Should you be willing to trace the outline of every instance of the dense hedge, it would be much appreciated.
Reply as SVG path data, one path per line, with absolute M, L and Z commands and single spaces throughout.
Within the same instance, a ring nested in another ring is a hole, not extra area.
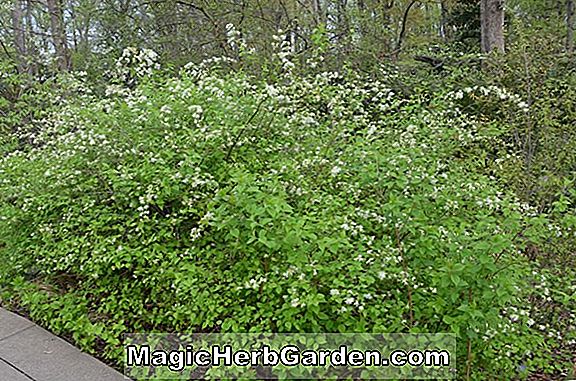
M 87 91 L 64 102 L 32 129 L 15 132 L 22 144 L 6 146 L 0 162 L 0 300 L 25 306 L 34 317 L 58 333 L 70 334 L 82 348 L 100 352 L 112 361 L 121 361 L 121 334 L 134 331 L 313 332 L 453 332 L 459 336 L 460 375 L 470 371 L 474 379 L 507 379 L 538 370 L 550 371 L 567 368 L 570 345 L 575 341 L 573 315 L 562 315 L 574 306 L 573 289 L 558 280 L 555 289 L 567 297 L 551 292 L 550 281 L 525 255 L 536 243 L 566 230 L 517 198 L 492 171 L 492 167 L 507 168 L 518 160 L 513 151 L 492 161 L 494 147 L 505 150 L 510 127 L 497 117 L 488 120 L 485 113 L 523 116 L 529 106 L 519 97 L 498 87 L 473 86 L 440 93 L 402 93 L 393 73 L 384 73 L 379 80 L 327 73 L 272 84 L 188 66 L 179 76 L 150 78 L 133 89 L 110 85 L 106 96 L 98 97 Z M 554 321 L 534 308 L 532 302 L 542 297 L 557 307 L 551 316 L 565 316 Z

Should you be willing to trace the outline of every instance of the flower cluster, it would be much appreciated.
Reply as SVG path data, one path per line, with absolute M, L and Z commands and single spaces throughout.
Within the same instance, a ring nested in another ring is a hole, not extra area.
M 124 49 L 121 56 L 116 62 L 116 73 L 118 77 L 123 83 L 132 85 L 137 79 L 153 75 L 155 70 L 159 70 L 160 68 L 159 58 L 157 53 L 150 49 L 140 49 L 133 47 L 129 47 Z
M 472 87 L 468 87 L 447 93 L 446 97 L 456 101 L 460 101 L 466 98 L 473 100 L 490 100 L 497 103 L 504 102 L 512 105 L 523 112 L 529 112 L 529 106 L 527 102 L 523 101 L 519 95 L 511 93 L 507 89 L 492 85 L 490 86 L 482 86 L 476 85 Z
M 293 74 L 293 71 L 296 65 L 293 61 L 294 55 L 294 47 L 288 37 L 289 36 L 280 29 L 277 34 L 272 37 L 273 41 L 272 46 L 275 52 L 275 56 L 279 59 L 281 67 L 282 72 L 285 74 L 286 78 L 291 78 Z

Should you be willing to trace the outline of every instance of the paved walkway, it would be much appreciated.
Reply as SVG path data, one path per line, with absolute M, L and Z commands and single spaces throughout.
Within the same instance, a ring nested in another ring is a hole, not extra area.
M 112 381 L 129 380 L 123 375 L 94 358 L 82 352 L 65 341 L 50 333 L 24 318 L 0 308 L 0 381 Z

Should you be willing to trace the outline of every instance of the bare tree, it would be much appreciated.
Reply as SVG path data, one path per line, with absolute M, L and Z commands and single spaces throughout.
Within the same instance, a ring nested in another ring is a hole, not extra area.
M 11 17 L 12 15 L 13 40 L 16 54 L 17 69 L 19 73 L 24 73 L 26 70 L 26 56 L 25 33 L 23 26 L 23 4 L 22 0 L 14 0 L 13 5 L 12 12 Z
M 575 7 L 574 0 L 567 0 L 567 12 L 566 16 L 567 30 L 567 36 L 566 45 L 568 53 L 571 54 L 574 52 L 574 31 L 575 27 L 574 22 Z
M 338 40 L 342 40 L 348 43 L 347 38 L 349 34 L 349 24 L 348 5 L 347 0 L 338 0 L 336 3 L 336 22 L 338 30 L 339 35 L 338 36 Z
M 503 53 L 505 50 L 504 35 L 503 31 L 504 23 L 504 0 L 481 0 L 481 44 L 482 52 L 489 53 L 493 51 L 497 51 Z
M 70 63 L 66 33 L 64 26 L 63 12 L 61 0 L 47 0 L 47 5 L 50 18 L 52 38 L 57 56 L 58 68 L 62 71 L 68 71 L 70 67 Z
M 24 17 L 26 25 L 26 39 L 27 69 L 29 74 L 33 75 L 37 74 L 38 70 L 37 59 L 38 55 L 38 51 L 35 42 L 34 37 L 35 33 L 34 26 L 37 23 L 33 16 L 32 12 L 33 8 L 33 0 L 25 0 L 25 15 Z
M 440 10 L 440 14 L 439 33 L 440 37 L 445 41 L 447 41 L 448 37 L 447 29 L 447 25 L 448 11 L 447 7 L 446 2 L 445 0 L 440 0 L 439 4 Z
M 311 0 L 312 4 L 312 8 L 316 25 L 326 22 L 325 17 L 325 13 L 321 0 Z
M 408 18 L 411 8 L 419 2 L 418 0 L 411 0 L 404 12 L 401 23 L 401 27 L 396 45 L 395 51 L 393 53 L 394 60 L 398 59 L 399 54 L 402 49 L 402 45 L 405 37 L 407 25 Z

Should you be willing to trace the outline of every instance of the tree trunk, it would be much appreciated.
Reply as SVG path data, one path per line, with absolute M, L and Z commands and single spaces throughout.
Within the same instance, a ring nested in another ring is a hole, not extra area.
M 321 0 L 312 0 L 312 7 L 315 21 L 316 25 L 320 24 L 325 22 L 325 19 L 321 2 Z
M 38 75 L 38 63 L 37 59 L 38 55 L 38 50 L 35 43 L 34 38 L 34 29 L 35 21 L 32 14 L 33 6 L 33 0 L 26 0 L 26 6 L 25 4 L 26 11 L 25 15 L 26 27 L 26 39 L 27 47 L 26 45 L 27 61 L 27 70 L 30 75 Z
M 412 0 L 406 8 L 403 15 L 401 23 L 401 28 L 396 45 L 395 51 L 393 52 L 393 56 L 394 60 L 397 60 L 400 53 L 402 49 L 402 45 L 405 37 L 409 13 L 411 9 L 419 0 Z
M 13 39 L 16 55 L 17 69 L 19 73 L 24 73 L 26 70 L 26 55 L 25 36 L 25 32 L 23 26 L 23 5 L 22 0 L 14 0 L 11 17 L 12 16 Z
M 47 0 L 47 4 L 49 13 L 50 14 L 51 30 L 52 37 L 57 57 L 58 67 L 60 71 L 68 71 L 70 65 L 66 34 L 64 27 L 63 12 L 60 0 Z
M 442 39 L 446 42 L 448 40 L 447 25 L 448 10 L 447 9 L 445 0 L 441 0 L 439 4 L 440 8 L 440 17 L 439 34 Z
M 574 22 L 575 7 L 574 0 L 567 0 L 567 15 L 566 19 L 567 27 L 567 38 L 566 42 L 567 52 L 570 54 L 574 53 L 574 31 L 575 27 Z
M 503 29 L 504 23 L 504 0 L 481 0 L 481 47 L 483 53 L 489 53 L 493 51 L 504 53 L 505 49 Z
M 345 40 L 346 42 L 349 32 L 349 22 L 347 0 L 339 0 L 336 5 L 337 5 L 337 27 L 340 34 L 340 40 Z

